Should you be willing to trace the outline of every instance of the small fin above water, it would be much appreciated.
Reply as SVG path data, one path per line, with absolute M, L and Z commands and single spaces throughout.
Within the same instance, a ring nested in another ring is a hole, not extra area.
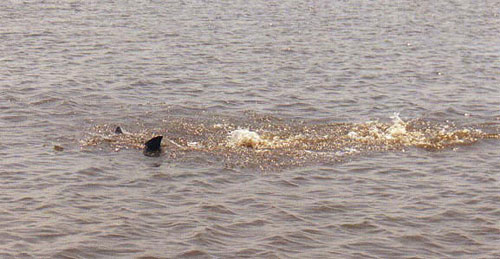
M 159 156 L 161 152 L 161 143 L 163 136 L 157 136 L 149 140 L 145 143 L 144 152 L 143 150 L 144 155 L 149 156 Z
M 118 126 L 118 128 L 117 126 L 114 132 L 116 134 L 122 134 L 123 132 L 121 128 L 121 127 Z

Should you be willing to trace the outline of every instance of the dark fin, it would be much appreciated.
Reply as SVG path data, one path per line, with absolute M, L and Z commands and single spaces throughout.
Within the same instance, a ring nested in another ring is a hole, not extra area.
M 122 134 L 123 133 L 122 129 L 118 126 L 117 128 L 116 126 L 115 133 L 116 134 Z
M 144 152 L 143 150 L 144 155 L 149 156 L 159 156 L 161 152 L 161 141 L 163 137 L 164 136 L 156 136 L 145 143 Z

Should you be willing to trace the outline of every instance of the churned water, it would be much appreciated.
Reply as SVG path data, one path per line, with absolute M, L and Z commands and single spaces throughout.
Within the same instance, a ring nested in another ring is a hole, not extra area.
M 5 258 L 335 258 L 500 258 L 500 9 L 500 2 L 459 0 L 441 1 L 200 1 L 154 1 L 13 0 L 0 2 L 0 257 Z M 163 135 L 163 153 L 157 158 L 142 155 L 143 142 L 156 135 Z M 124 134 L 113 133 L 116 126 L 122 127 Z

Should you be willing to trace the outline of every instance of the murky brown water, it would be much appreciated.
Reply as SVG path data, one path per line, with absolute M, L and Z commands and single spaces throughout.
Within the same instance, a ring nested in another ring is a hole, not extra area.
M 500 3 L 493 1 L 450 1 L 439 3 L 428 1 L 262 1 L 221 3 L 209 1 L 3 1 L 0 8 L 0 258 L 168 258 L 177 257 L 224 258 L 500 258 L 500 137 Z M 163 154 L 158 157 L 145 157 L 141 151 L 143 142 L 155 135 L 163 135 Z M 123 127 L 125 134 L 114 134 L 115 126 Z
M 86 147 L 96 147 L 106 150 L 120 151 L 122 149 L 143 149 L 147 140 L 157 135 L 165 135 L 162 150 L 171 160 L 182 159 L 186 154 L 203 153 L 211 157 L 224 160 L 226 166 L 251 167 L 257 166 L 261 169 L 280 169 L 319 163 L 335 163 L 352 156 L 384 151 L 403 152 L 408 148 L 421 148 L 430 151 L 436 151 L 474 144 L 481 140 L 500 139 L 500 132 L 485 132 L 481 129 L 469 127 L 457 129 L 453 124 L 438 124 L 420 120 L 404 121 L 395 113 L 390 123 L 371 121 L 363 123 L 346 123 L 314 124 L 301 121 L 293 123 L 266 116 L 258 116 L 240 125 L 229 123 L 227 118 L 220 121 L 223 123 L 205 122 L 195 122 L 184 119 L 168 119 L 161 128 L 149 129 L 142 127 L 140 132 L 123 131 L 122 126 L 117 133 L 117 126 L 97 125 L 88 131 L 88 136 L 81 140 L 82 147 L 92 150 Z M 56 145 L 54 149 L 61 152 L 64 148 Z M 241 126 L 257 128 L 254 132 Z

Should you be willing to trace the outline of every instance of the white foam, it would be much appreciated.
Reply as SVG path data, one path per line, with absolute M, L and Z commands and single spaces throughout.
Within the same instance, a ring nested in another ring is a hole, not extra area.
M 406 129 L 407 123 L 402 120 L 399 116 L 399 115 L 400 114 L 395 112 L 390 118 L 392 119 L 393 123 L 386 131 L 385 137 L 388 139 L 397 138 L 395 137 L 407 135 L 407 133 Z
M 265 143 L 265 141 L 261 138 L 259 134 L 255 132 L 248 129 L 238 129 L 230 132 L 227 139 L 227 145 L 233 147 L 238 147 L 236 146 L 244 147 L 248 147 L 257 148 Z
M 203 145 L 198 142 L 189 142 L 188 141 L 187 146 L 191 148 L 200 149 L 204 147 Z
M 355 139 L 359 137 L 359 134 L 353 131 L 350 132 L 346 135 L 351 138 Z
M 384 124 L 377 121 L 369 121 L 360 125 L 360 127 L 355 127 L 352 131 L 348 132 L 347 136 L 352 139 L 364 141 L 390 140 L 403 140 L 411 135 L 406 129 L 408 123 L 404 121 L 399 117 L 399 113 L 395 113 L 390 117 L 393 123 L 386 126 Z

